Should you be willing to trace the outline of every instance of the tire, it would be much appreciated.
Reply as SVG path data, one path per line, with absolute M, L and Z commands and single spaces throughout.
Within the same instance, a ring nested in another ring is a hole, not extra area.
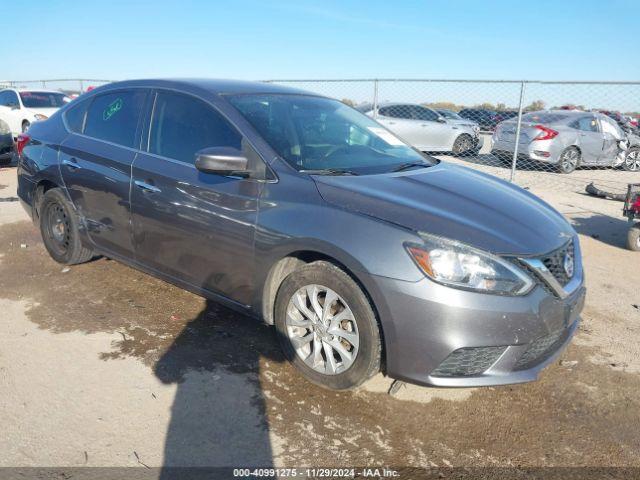
M 460 156 L 471 153 L 473 150 L 474 144 L 473 140 L 471 136 L 467 134 L 460 134 L 456 139 L 452 147 L 452 153 L 457 156 Z
M 25 133 L 31 125 L 29 121 L 25 120 L 24 120 L 21 127 L 22 129 L 22 133 Z
M 633 147 L 629 149 L 629 150 L 622 165 L 625 171 L 630 171 L 634 171 L 632 172 L 640 171 L 640 147 Z
M 559 172 L 565 174 L 569 174 L 576 170 L 575 169 L 579 167 L 581 163 L 581 156 L 580 152 L 577 148 L 572 146 L 567 148 L 561 153 L 558 161 L 557 166 Z
M 640 251 L 640 223 L 637 223 L 628 230 L 627 239 L 627 249 L 634 251 Z
M 49 254 L 56 262 L 67 265 L 72 265 L 86 262 L 93 257 L 93 252 L 82 244 L 79 231 L 79 220 L 73 208 L 59 188 L 54 188 L 47 191 L 44 195 L 38 209 L 42 239 Z
M 338 267 L 326 261 L 318 261 L 303 266 L 285 278 L 278 291 L 275 304 L 275 324 L 279 340 L 287 359 L 311 382 L 322 387 L 334 390 L 346 390 L 355 388 L 380 371 L 381 355 L 381 338 L 378 323 L 368 298 L 353 279 Z M 323 307 L 328 295 L 332 298 L 327 322 L 323 323 L 319 315 L 314 316 L 313 297 L 322 316 L 324 316 Z M 332 326 L 332 319 L 336 319 L 336 324 Z

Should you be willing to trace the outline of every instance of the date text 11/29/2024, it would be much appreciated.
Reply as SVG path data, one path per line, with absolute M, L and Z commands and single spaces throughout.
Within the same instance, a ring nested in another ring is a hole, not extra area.
M 289 477 L 293 478 L 297 477 L 304 478 L 398 478 L 400 473 L 396 470 L 384 467 L 378 468 L 366 467 L 364 468 L 252 468 L 239 468 L 233 470 L 233 476 L 237 478 L 285 478 Z

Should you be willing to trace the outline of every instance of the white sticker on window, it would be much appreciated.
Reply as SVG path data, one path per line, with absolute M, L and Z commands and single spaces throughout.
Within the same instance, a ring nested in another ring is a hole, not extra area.
M 406 144 L 390 132 L 380 127 L 367 127 L 371 132 L 379 137 L 388 144 L 394 146 L 402 146 Z

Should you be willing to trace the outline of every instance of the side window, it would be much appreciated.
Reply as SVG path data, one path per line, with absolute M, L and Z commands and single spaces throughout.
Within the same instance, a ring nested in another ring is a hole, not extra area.
M 65 119 L 68 127 L 72 131 L 76 133 L 82 133 L 83 131 L 86 113 L 91 99 L 86 99 L 70 107 L 64 114 Z
M 242 137 L 219 113 L 206 103 L 190 96 L 171 92 L 159 92 L 156 98 L 149 140 L 149 152 L 169 158 L 192 164 L 195 162 L 195 153 L 205 148 L 212 147 L 232 147 L 240 150 Z
M 6 97 L 5 100 L 5 105 L 8 106 L 19 106 L 20 104 L 18 99 L 18 95 L 13 91 L 9 90 L 5 92 Z
M 428 121 L 436 121 L 438 118 L 438 114 L 431 110 L 420 106 L 414 106 L 414 118 L 419 120 Z
M 598 132 L 598 127 L 597 120 L 593 117 L 582 117 L 572 123 L 572 127 L 582 131 L 594 132 Z
M 7 104 L 7 97 L 6 93 L 8 92 L 0 92 L 0 106 L 6 106 Z
M 143 108 L 146 92 L 142 90 L 131 90 L 104 94 L 95 97 L 88 109 L 86 116 L 84 133 L 89 136 L 133 148 L 139 119 Z
M 390 117 L 394 116 L 392 114 L 392 108 L 394 108 L 390 106 L 386 106 L 379 109 L 379 114 L 385 116 Z

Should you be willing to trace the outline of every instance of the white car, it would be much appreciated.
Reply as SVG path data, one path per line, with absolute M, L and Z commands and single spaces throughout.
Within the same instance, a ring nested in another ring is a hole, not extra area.
M 58 91 L 46 90 L 22 89 L 9 88 L 9 89 L 0 90 L 0 119 L 7 123 L 15 139 L 21 133 L 25 132 L 33 122 L 47 119 L 52 114 L 71 100 L 68 96 Z
M 376 116 L 371 105 L 358 107 L 358 109 L 369 116 L 373 117 L 380 123 L 419 150 L 427 152 L 452 152 L 457 155 L 466 154 L 479 151 L 483 142 L 479 134 L 479 129 L 476 123 L 462 119 L 449 119 L 430 108 L 418 104 L 400 103 L 386 103 L 378 106 Z

